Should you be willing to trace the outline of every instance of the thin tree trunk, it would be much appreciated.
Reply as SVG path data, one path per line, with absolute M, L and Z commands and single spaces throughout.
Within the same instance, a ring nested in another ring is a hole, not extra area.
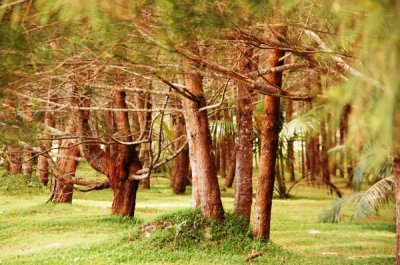
M 226 138 L 227 150 L 228 150 L 227 155 L 227 176 L 225 180 L 224 187 L 226 188 L 230 188 L 232 187 L 235 176 L 236 160 L 236 149 L 235 138 L 235 134 L 231 133 L 233 134 L 228 134 Z M 232 120 L 233 122 L 231 113 L 227 110 L 225 112 L 225 119 L 232 123 Z
M 216 172 L 214 160 L 212 153 L 212 145 L 207 113 L 206 111 L 199 111 L 200 108 L 205 106 L 206 102 L 202 86 L 202 76 L 195 70 L 201 66 L 184 58 L 183 65 L 185 84 L 189 92 L 195 96 L 198 102 L 195 102 L 186 98 L 182 98 L 183 111 L 186 125 L 189 147 L 189 153 L 192 172 L 192 189 L 195 195 L 194 199 L 196 204 L 199 196 L 201 209 L 204 217 L 219 220 L 224 220 L 224 212 L 221 200 L 219 185 Z
M 189 166 L 189 151 L 186 147 L 173 161 L 172 167 L 171 180 L 171 185 L 172 189 L 175 194 L 185 194 L 186 186 L 188 182 Z M 175 138 L 179 139 L 174 145 L 175 150 L 179 149 L 185 141 L 186 137 L 186 128 L 184 118 L 182 114 L 178 114 L 174 119 L 175 129 Z
M 235 171 L 236 181 L 235 198 L 234 202 L 235 208 L 235 212 L 243 215 L 246 220 L 250 222 L 252 199 L 252 181 L 253 159 L 253 123 L 252 118 L 253 112 L 251 92 L 249 86 L 240 82 L 237 85 L 237 114 L 236 118 L 237 126 L 237 134 L 236 167 Z M 239 73 L 246 74 L 253 69 L 251 59 L 253 56 L 253 48 L 246 47 L 245 45 L 238 46 L 242 53 L 239 60 Z
M 292 139 L 288 139 L 287 144 L 287 158 L 286 163 L 287 161 L 287 166 L 290 178 L 290 181 L 294 182 L 295 180 L 294 158 L 293 140 Z M 287 100 L 286 111 L 286 121 L 288 122 L 292 120 L 293 112 L 293 103 L 291 100 Z
M 23 146 L 22 163 L 22 174 L 27 175 L 31 175 L 32 173 L 32 164 L 33 166 L 32 157 L 33 151 L 31 146 L 27 144 Z
M 135 103 L 137 108 L 146 109 L 152 109 L 151 98 L 151 93 L 138 93 L 135 97 Z M 139 121 L 141 131 L 145 131 L 146 135 L 150 132 L 150 128 L 152 119 L 152 112 L 140 112 L 142 113 L 137 113 Z M 141 144 L 139 157 L 142 162 L 144 167 L 149 167 L 150 159 L 150 148 L 151 142 Z M 141 184 L 144 189 L 150 189 L 150 177 L 141 180 Z M 146 85 L 150 90 L 152 85 L 150 81 Z
M 261 149 L 259 169 L 259 174 L 256 197 L 255 214 L 253 229 L 253 235 L 257 238 L 266 239 L 270 239 L 270 232 L 271 214 L 273 193 L 275 177 L 275 169 L 278 145 L 280 123 L 279 119 L 280 103 L 280 97 L 265 96 L 265 102 L 263 114 L 263 122 L 261 132 Z M 278 60 L 284 56 L 284 52 L 274 49 L 269 52 L 267 67 L 275 67 L 283 64 L 283 60 Z M 266 75 L 267 82 L 281 88 L 282 80 L 282 73 L 272 73 Z

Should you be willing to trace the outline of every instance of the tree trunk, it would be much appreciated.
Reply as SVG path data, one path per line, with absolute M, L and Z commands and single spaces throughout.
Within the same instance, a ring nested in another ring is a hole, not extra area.
M 32 173 L 32 166 L 33 164 L 32 159 L 32 155 L 33 151 L 31 146 L 27 144 L 23 146 L 22 165 L 22 174 L 27 175 L 31 175 Z
M 152 109 L 151 98 L 151 93 L 138 93 L 135 97 L 135 104 L 137 108 L 146 109 Z M 139 121 L 141 131 L 145 131 L 147 136 L 150 131 L 151 124 L 152 120 L 152 112 L 141 112 L 137 113 Z M 139 157 L 142 162 L 144 167 L 149 167 L 150 159 L 150 154 L 151 142 L 141 144 Z M 141 180 L 142 187 L 145 189 L 150 189 L 150 177 Z M 150 90 L 152 85 L 149 81 L 147 85 Z
M 286 162 L 290 178 L 290 181 L 294 182 L 295 180 L 294 160 L 294 154 L 293 141 L 292 139 L 288 139 L 287 144 L 287 158 Z M 292 120 L 293 112 L 293 103 L 291 100 L 287 100 L 286 111 L 286 121 L 288 122 Z
M 195 70 L 201 66 L 184 58 L 183 61 L 183 66 L 185 82 L 186 87 L 190 93 L 194 95 L 198 101 L 196 102 L 186 98 L 182 98 L 182 102 L 187 132 L 189 147 L 189 154 L 192 171 L 192 189 L 194 192 L 194 204 L 199 199 L 202 212 L 204 217 L 219 220 L 224 220 L 224 212 L 221 200 L 219 185 L 214 160 L 212 153 L 212 145 L 207 113 L 206 111 L 199 111 L 200 108 L 205 106 L 206 102 L 203 91 L 202 84 L 202 76 Z
M 255 214 L 253 230 L 253 234 L 256 238 L 265 239 L 270 239 L 270 233 L 271 213 L 275 176 L 275 167 L 277 154 L 280 123 L 279 119 L 280 103 L 280 97 L 265 96 L 265 102 L 263 114 L 263 122 L 261 132 L 261 149 L 259 169 L 259 174 L 256 197 Z M 274 67 L 283 65 L 283 60 L 279 61 L 280 57 L 284 56 L 284 52 L 274 49 L 269 52 L 267 67 Z M 267 81 L 277 87 L 281 87 L 282 81 L 282 72 L 267 74 L 266 77 Z
M 48 169 L 49 167 L 48 162 L 46 156 L 40 155 L 39 155 L 37 164 L 36 175 L 41 183 L 45 186 L 47 186 L 49 178 L 49 174 Z M 44 119 L 44 124 L 50 127 L 55 127 L 55 120 L 51 111 L 47 111 L 45 114 Z M 50 150 L 52 146 L 52 140 L 46 140 L 51 138 L 51 135 L 47 134 L 44 134 L 43 137 L 48 139 L 41 141 L 41 144 L 45 150 Z
M 21 160 L 22 152 L 21 148 L 22 147 L 9 145 L 8 147 L 7 145 L 7 159 L 9 170 L 9 174 L 12 175 L 20 174 L 21 172 Z
M 91 137 L 93 134 L 88 124 L 89 112 L 82 110 L 74 110 L 73 114 L 77 128 L 77 134 L 80 138 L 81 145 L 79 145 L 81 153 L 92 167 L 96 170 L 104 174 L 109 178 L 110 184 L 114 194 L 114 198 L 112 206 L 112 214 L 133 217 L 135 212 L 136 196 L 139 181 L 136 180 L 132 181 L 128 180 L 129 176 L 136 173 L 142 166 L 140 162 L 134 146 L 130 145 L 117 144 L 118 149 L 118 153 L 116 157 L 112 158 L 105 152 L 101 149 L 99 144 L 95 142 L 89 142 L 82 141 L 87 137 Z M 118 135 L 118 140 L 126 142 L 134 141 L 130 132 L 129 120 L 127 112 L 119 111 L 114 113 L 115 124 Z M 126 109 L 125 92 L 118 90 L 113 90 L 114 106 L 119 109 Z M 90 102 L 86 99 L 78 98 L 72 98 L 72 105 L 79 107 L 90 107 Z M 76 94 L 75 90 L 72 94 Z
M 236 116 L 237 128 L 236 167 L 235 171 L 236 181 L 235 197 L 234 200 L 235 212 L 241 214 L 248 221 L 250 221 L 252 201 L 252 181 L 253 159 L 253 123 L 252 119 L 253 111 L 251 92 L 249 86 L 238 81 L 237 88 L 237 112 Z M 239 62 L 239 73 L 246 74 L 253 69 L 251 59 L 253 56 L 253 48 L 249 48 L 241 44 L 240 49 L 243 54 L 240 55 Z
M 230 133 L 227 137 L 227 148 L 230 152 L 227 152 L 228 156 L 227 163 L 227 176 L 225 180 L 224 187 L 226 188 L 230 188 L 232 187 L 235 176 L 236 160 L 236 152 L 235 135 L 231 134 Z M 230 115 L 229 117 L 230 121 L 232 121 L 232 117 Z
M 55 179 L 53 185 L 52 197 L 52 201 L 58 203 L 71 203 L 73 196 L 73 184 L 71 184 L 67 181 L 75 177 L 76 170 L 78 165 L 78 161 L 72 159 L 68 159 L 68 157 L 79 157 L 79 150 L 76 139 L 63 139 L 61 145 L 59 154 L 66 158 L 58 158 L 56 165 L 57 169 L 62 175 L 62 179 Z M 66 133 L 71 135 L 75 134 L 74 125 L 72 122 L 67 126 Z
M 172 167 L 171 180 L 171 185 L 172 189 L 175 194 L 185 194 L 186 186 L 188 182 L 189 166 L 189 151 L 186 147 L 173 161 Z M 175 139 L 179 138 L 174 145 L 175 151 L 179 149 L 185 141 L 186 137 L 186 130 L 184 118 L 182 114 L 178 114 L 174 119 L 175 129 Z

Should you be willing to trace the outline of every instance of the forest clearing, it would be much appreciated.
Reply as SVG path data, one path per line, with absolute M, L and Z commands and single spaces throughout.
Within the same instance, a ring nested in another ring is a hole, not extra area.
M 400 0 L 337 0 L 331 1 L 259 0 L 0 0 L 0 264 L 395 264 L 400 265 L 400 38 Z
M 2 191 L 0 207 L 0 239 L 0 264 L 247 264 L 246 259 L 253 253 L 262 253 L 262 256 L 252 259 L 251 263 L 262 264 L 393 264 L 395 247 L 395 230 L 393 205 L 383 208 L 377 216 L 372 216 L 359 222 L 321 223 L 317 220 L 318 214 L 329 205 L 332 198 L 325 190 L 303 184 L 295 189 L 290 200 L 275 200 L 272 215 L 272 229 L 273 239 L 271 243 L 253 242 L 247 235 L 243 236 L 240 231 L 232 230 L 236 237 L 221 239 L 209 239 L 180 244 L 175 241 L 188 239 L 177 235 L 176 226 L 172 225 L 167 229 L 173 229 L 171 238 L 165 230 L 156 231 L 144 230 L 147 224 L 152 224 L 160 216 L 190 209 L 190 193 L 183 195 L 174 195 L 170 190 L 168 180 L 163 177 L 155 177 L 150 190 L 139 190 L 136 215 L 134 219 L 110 216 L 112 194 L 110 190 L 99 191 L 94 193 L 76 193 L 73 204 L 44 204 L 49 194 L 37 187 L 32 189 L 15 185 L 6 192 Z M 222 192 L 223 207 L 229 211 L 233 211 L 233 189 Z M 94 173 L 88 168 L 83 174 Z M 78 168 L 77 174 L 82 175 Z

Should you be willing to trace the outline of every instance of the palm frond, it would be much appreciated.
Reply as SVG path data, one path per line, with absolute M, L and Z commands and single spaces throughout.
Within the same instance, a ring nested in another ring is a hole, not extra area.
M 299 135 L 304 135 L 313 133 L 318 131 L 320 126 L 320 122 L 319 115 L 318 111 L 313 110 L 305 113 L 299 116 L 284 124 L 279 136 L 283 139 L 292 139 Z
M 351 217 L 352 220 L 356 220 L 364 218 L 375 213 L 379 209 L 385 206 L 392 201 L 394 201 L 394 176 L 390 176 L 381 179 L 364 192 L 360 192 L 343 197 L 332 202 L 330 206 L 322 211 L 318 216 L 318 222 L 338 222 L 343 219 L 344 215 L 344 210 L 348 207 L 353 205 L 355 208 L 353 213 Z
M 350 205 L 360 200 L 361 195 L 360 193 L 356 193 L 356 194 L 347 195 L 333 201 L 330 206 L 322 211 L 318 216 L 318 220 L 319 222 L 328 223 L 333 223 L 338 222 L 342 219 L 344 214 L 344 210 Z
M 210 130 L 212 137 L 218 141 L 219 141 L 224 138 L 224 136 L 229 134 L 231 135 L 235 134 L 236 130 L 236 126 L 232 121 L 222 120 L 212 120 L 214 121 L 210 121 Z
M 390 202 L 395 200 L 394 199 L 395 182 L 393 176 L 389 176 L 380 180 L 373 185 L 366 191 L 362 193 L 358 206 L 353 214 L 352 219 L 360 219 L 368 216 L 376 212 L 380 208 L 386 205 Z

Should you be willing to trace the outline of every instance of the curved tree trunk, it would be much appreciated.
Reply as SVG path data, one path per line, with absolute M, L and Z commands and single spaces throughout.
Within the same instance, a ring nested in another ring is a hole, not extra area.
M 231 188 L 233 184 L 235 176 L 236 160 L 236 153 L 235 136 L 233 135 L 228 135 L 227 140 L 227 147 L 229 151 L 228 153 L 229 155 L 227 169 L 227 176 L 225 180 L 224 187 L 227 188 Z
M 136 173 L 142 166 L 139 160 L 138 155 L 133 145 L 129 145 L 117 144 L 118 149 L 118 153 L 115 158 L 111 158 L 110 155 L 103 151 L 97 142 L 87 142 L 83 141 L 85 137 L 92 137 L 92 132 L 88 123 L 89 115 L 89 111 L 79 110 L 74 110 L 73 114 L 77 128 L 77 133 L 82 143 L 79 145 L 81 153 L 88 162 L 91 167 L 107 176 L 114 194 L 112 209 L 112 214 L 133 217 L 135 212 L 136 196 L 139 183 L 137 180 L 132 181 L 128 180 L 129 176 Z M 114 113 L 115 124 L 118 135 L 118 140 L 126 142 L 134 141 L 130 132 L 129 120 L 127 112 L 118 111 Z M 114 106 L 119 109 L 126 109 L 126 93 L 119 90 L 113 90 Z M 88 107 L 91 103 L 86 99 L 74 97 L 72 101 L 73 106 L 81 106 Z
M 253 113 L 252 99 L 249 87 L 242 83 L 238 83 L 237 88 L 237 134 L 236 167 L 235 171 L 236 181 L 236 185 L 234 202 L 235 212 L 243 215 L 246 220 L 250 221 L 252 200 L 252 181 L 253 159 L 253 123 L 252 119 Z M 252 70 L 252 66 L 251 59 L 253 55 L 253 48 L 248 48 L 242 45 L 243 54 L 241 54 L 239 61 L 239 70 L 241 74 L 246 74 Z
M 173 161 L 172 167 L 171 178 L 171 185 L 172 189 L 175 194 L 181 194 L 185 193 L 187 182 L 188 184 L 189 164 L 189 151 L 186 147 Z M 175 130 L 175 139 L 179 138 L 174 145 L 176 150 L 180 148 L 185 141 L 186 137 L 186 130 L 185 123 L 183 115 L 179 114 L 174 118 Z
M 212 153 L 212 145 L 207 113 L 206 111 L 199 111 L 200 108 L 205 106 L 206 104 L 202 86 L 202 76 L 195 70 L 201 66 L 184 58 L 183 61 L 183 66 L 185 82 L 186 87 L 190 93 L 194 95 L 199 101 L 195 102 L 186 98 L 182 98 L 182 102 L 186 125 L 189 148 L 189 153 L 192 172 L 192 190 L 194 193 L 194 204 L 199 199 L 202 212 L 204 217 L 219 220 L 224 220 L 224 212 L 220 195 L 220 191 L 215 166 L 214 159 Z
M 259 169 L 259 174 L 256 197 L 255 214 L 253 229 L 253 234 L 256 238 L 269 239 L 270 235 L 271 211 L 275 177 L 275 169 L 278 145 L 280 123 L 279 119 L 280 103 L 280 97 L 265 96 L 265 102 L 263 114 L 263 123 L 261 131 L 261 149 Z M 270 51 L 268 58 L 267 65 L 269 67 L 274 67 L 282 65 L 283 61 L 279 61 L 280 58 L 284 56 L 284 52 L 275 49 Z M 267 74 L 266 78 L 269 83 L 281 88 L 282 80 L 282 73 L 280 72 L 276 73 Z

